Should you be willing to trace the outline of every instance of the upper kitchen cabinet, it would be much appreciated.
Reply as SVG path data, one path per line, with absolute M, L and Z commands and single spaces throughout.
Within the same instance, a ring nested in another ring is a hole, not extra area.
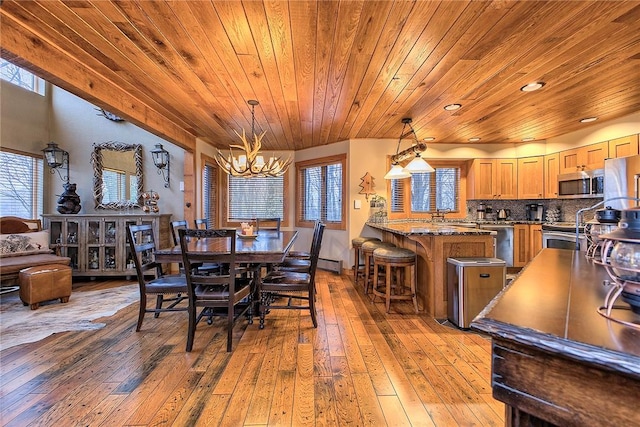
M 544 158 L 544 198 L 550 199 L 558 197 L 558 182 L 557 178 L 559 173 L 559 153 L 553 153 L 555 154 L 545 155 Z
M 608 142 L 609 157 L 614 158 L 624 157 L 634 155 L 640 154 L 639 149 L 639 143 L 638 134 L 637 134 L 615 139 Z
M 518 196 L 519 199 L 542 199 L 544 195 L 544 156 L 534 156 L 530 157 L 519 158 L 517 161 L 517 170 L 518 176 L 517 180 Z
M 598 143 L 563 151 L 560 152 L 560 174 L 587 170 L 599 169 L 604 167 L 604 160 L 609 157 L 609 145 L 607 141 Z
M 517 159 L 477 159 L 472 161 L 468 178 L 468 191 L 470 199 L 517 199 Z

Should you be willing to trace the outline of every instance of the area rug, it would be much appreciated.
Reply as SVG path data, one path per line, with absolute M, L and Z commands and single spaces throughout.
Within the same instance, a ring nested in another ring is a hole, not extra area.
M 113 315 L 119 310 L 139 300 L 138 284 L 133 284 L 108 289 L 87 291 L 77 290 L 73 291 L 68 303 L 62 303 L 58 300 L 42 303 L 37 310 L 30 310 L 29 306 L 24 306 L 19 297 L 18 292 L 2 295 L 0 303 L 0 350 L 26 343 L 38 341 L 52 334 L 66 331 L 85 330 L 93 330 L 103 328 L 106 324 L 92 321 L 96 319 Z

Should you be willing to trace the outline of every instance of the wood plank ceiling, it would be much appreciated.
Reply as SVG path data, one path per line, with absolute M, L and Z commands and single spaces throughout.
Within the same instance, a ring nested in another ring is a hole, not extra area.
M 518 143 L 524 138 L 546 139 L 586 127 L 578 119 L 596 115 L 601 122 L 640 111 L 640 2 L 636 1 L 279 1 L 275 0 L 255 1 L 21 1 L 5 0 L 0 8 L 2 57 L 89 101 L 189 150 L 197 137 L 221 148 L 236 140 L 233 130 L 251 129 L 250 98 L 260 101 L 256 111 L 257 130 L 267 130 L 263 149 L 297 150 L 355 138 L 398 138 L 403 117 L 411 117 L 419 138 L 435 137 L 435 143 L 462 143 L 479 136 L 482 143 Z M 547 83 L 540 91 L 524 93 L 519 88 L 535 80 Z M 458 111 L 444 111 L 443 106 L 454 103 L 463 105 Z

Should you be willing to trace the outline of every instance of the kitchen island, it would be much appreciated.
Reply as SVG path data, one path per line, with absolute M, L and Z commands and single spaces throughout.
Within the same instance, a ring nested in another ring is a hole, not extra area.
M 444 223 L 414 222 L 397 222 L 371 223 L 367 222 L 367 226 L 381 231 L 383 241 L 394 243 L 396 246 L 413 250 L 417 255 L 417 262 L 416 269 L 417 273 L 416 290 L 419 307 L 432 317 L 439 319 L 447 319 L 447 258 L 452 257 L 458 258 L 465 257 L 494 257 L 494 231 L 483 229 L 462 227 Z
M 528 425 L 597 426 L 640 426 L 640 412 L 638 408 L 640 388 L 640 329 L 614 322 L 600 315 L 596 310 L 604 304 L 605 295 L 611 285 L 603 286 L 603 280 L 610 279 L 603 267 L 593 264 L 586 259 L 583 252 L 563 249 L 544 249 L 472 322 L 471 326 L 492 336 L 492 381 L 493 397 L 507 404 L 506 422 L 508 426 Z M 613 314 L 616 318 L 640 325 L 640 316 L 629 310 L 629 305 L 619 298 Z

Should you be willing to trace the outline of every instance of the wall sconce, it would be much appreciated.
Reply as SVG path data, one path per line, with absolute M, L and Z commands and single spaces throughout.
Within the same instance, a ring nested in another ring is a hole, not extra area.
M 60 177 L 65 183 L 69 183 L 69 153 L 63 149 L 59 148 L 57 144 L 51 141 L 43 151 L 47 164 L 50 168 L 50 173 L 54 173 L 55 169 Z M 61 166 L 66 168 L 66 175 L 63 176 L 60 170 Z
M 152 157 L 154 164 L 158 169 L 158 174 L 162 174 L 165 182 L 164 188 L 170 188 L 170 157 L 169 152 L 165 150 L 161 144 L 156 144 L 154 149 L 151 151 Z M 166 176 L 165 173 L 165 168 L 166 170 Z

